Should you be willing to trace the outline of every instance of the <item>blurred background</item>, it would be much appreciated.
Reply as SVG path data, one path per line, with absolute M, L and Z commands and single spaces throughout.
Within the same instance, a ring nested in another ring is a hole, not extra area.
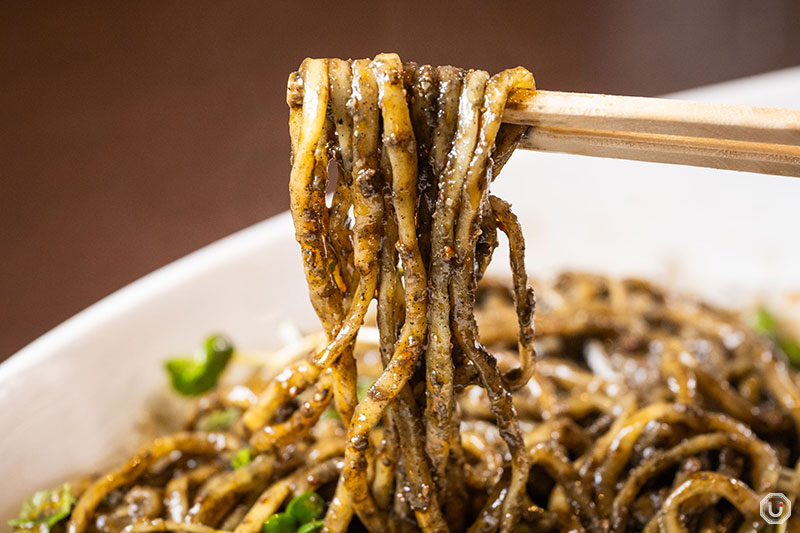
M 289 153 L 284 90 L 287 76 L 307 56 L 370 57 L 381 51 L 397 51 L 405 60 L 481 68 L 493 72 L 516 65 L 530 67 L 540 88 L 635 95 L 656 95 L 800 64 L 800 3 L 795 0 L 656 0 L 601 2 L 575 0 L 500 2 L 479 1 L 441 2 L 390 1 L 340 2 L 263 1 L 5 2 L 0 20 L 0 302 L 0 361 L 81 309 L 137 278 L 204 245 L 288 208 Z

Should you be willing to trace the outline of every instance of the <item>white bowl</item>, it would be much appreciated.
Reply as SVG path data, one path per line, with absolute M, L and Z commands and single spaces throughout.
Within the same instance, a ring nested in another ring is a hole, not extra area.
M 0 444 L 3 482 L 0 486 L 0 518 L 14 516 L 22 499 L 35 490 L 53 485 L 73 475 L 91 472 L 138 444 L 137 426 L 154 392 L 167 387 L 161 363 L 169 354 L 192 351 L 206 333 L 223 330 L 240 346 L 269 349 L 278 347 L 280 323 L 291 322 L 308 331 L 318 324 L 310 307 L 289 217 L 284 213 L 224 239 L 167 266 L 114 293 L 49 332 L 0 365 Z M 800 288 L 800 180 L 685 167 L 534 153 L 517 153 L 493 188 L 496 194 L 511 201 L 526 230 L 529 270 L 542 277 L 566 268 L 648 276 L 723 302 L 738 304 Z M 717 102 L 800 108 L 800 67 L 675 95 L 683 98 Z M 499 256 L 493 265 L 494 273 L 505 273 L 506 263 Z

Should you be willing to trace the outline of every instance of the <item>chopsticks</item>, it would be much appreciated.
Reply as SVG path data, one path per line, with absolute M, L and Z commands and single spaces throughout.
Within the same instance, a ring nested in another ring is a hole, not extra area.
M 520 148 L 533 150 L 687 165 L 800 177 L 800 111 L 781 109 L 713 104 L 663 99 L 546 91 L 517 91 L 510 96 L 503 118 L 504 122 L 530 126 L 521 141 Z

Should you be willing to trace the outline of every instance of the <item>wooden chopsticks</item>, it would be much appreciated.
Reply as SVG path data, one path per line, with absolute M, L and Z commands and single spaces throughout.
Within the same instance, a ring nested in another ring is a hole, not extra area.
M 530 126 L 519 146 L 524 149 L 697 166 L 800 177 L 800 111 L 793 110 L 713 104 L 663 99 L 544 91 L 517 91 L 510 96 L 503 118 L 505 122 Z

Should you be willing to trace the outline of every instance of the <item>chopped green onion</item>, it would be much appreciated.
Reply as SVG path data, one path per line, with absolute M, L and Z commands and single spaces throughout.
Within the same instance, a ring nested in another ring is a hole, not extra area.
M 297 523 L 294 517 L 293 517 L 287 513 L 278 513 L 271 515 L 262 526 L 262 533 L 295 533 L 297 528 Z
M 329 407 L 320 417 L 321 420 L 341 420 L 337 410 L 333 407 Z
M 324 524 L 324 520 L 315 520 L 302 525 L 297 531 L 297 533 L 318 533 L 322 528 Z
M 359 377 L 357 383 L 357 399 L 359 402 L 363 401 L 366 396 L 367 392 L 374 382 L 374 379 L 370 378 Z M 321 415 L 320 419 L 325 420 L 341 420 L 339 413 L 334 407 L 330 407 Z
M 786 354 L 791 365 L 796 368 L 800 368 L 800 343 L 796 340 L 786 336 L 781 331 L 777 320 L 775 316 L 764 308 L 760 308 L 756 314 L 753 327 L 756 332 L 773 340 L 778 347 Z
M 794 339 L 784 338 L 780 340 L 779 345 L 782 350 L 787 356 L 792 366 L 796 368 L 800 368 L 800 343 Z
M 357 398 L 359 402 L 363 401 L 365 399 L 367 392 L 374 382 L 375 380 L 371 378 L 360 377 L 357 382 Z
M 295 518 L 298 523 L 304 524 L 320 518 L 324 515 L 326 504 L 322 497 L 312 491 L 308 491 L 292 499 L 286 508 L 286 512 Z
M 180 394 L 190 396 L 202 394 L 214 388 L 222 372 L 232 357 L 234 349 L 233 345 L 229 339 L 222 335 L 213 335 L 206 338 L 204 345 L 204 354 L 202 358 L 188 357 L 179 357 L 167 361 L 165 366 L 171 378 L 173 388 Z
M 234 469 L 239 469 L 249 464 L 252 460 L 252 456 L 250 448 L 243 448 L 238 450 L 232 460 L 232 465 Z
M 216 409 L 208 413 L 199 419 L 195 425 L 195 427 L 198 431 L 211 432 L 228 431 L 234 425 L 240 414 L 239 410 L 233 407 L 224 409 Z
M 773 336 L 777 333 L 778 327 L 776 318 L 768 311 L 764 308 L 759 308 L 756 314 L 754 324 L 754 328 L 757 333 L 768 336 Z
M 71 493 L 69 484 L 65 484 L 55 490 L 45 490 L 37 492 L 23 503 L 19 517 L 8 521 L 8 525 L 18 530 L 36 529 L 41 533 L 47 533 L 57 523 L 69 516 L 76 501 Z

